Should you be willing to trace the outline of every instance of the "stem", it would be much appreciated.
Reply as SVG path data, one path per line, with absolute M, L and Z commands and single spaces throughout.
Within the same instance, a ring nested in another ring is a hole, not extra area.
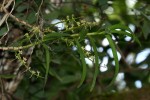
M 88 33 L 85 35 L 89 36 L 100 35 L 106 34 L 105 33 L 105 31 L 101 31 L 103 32 L 96 32 Z M 81 35 L 79 34 L 73 34 L 69 36 L 73 37 L 79 37 Z
M 4 50 L 5 51 L 10 50 L 14 50 L 15 51 L 28 48 L 36 45 L 42 43 L 42 41 L 38 41 L 40 42 L 36 42 L 25 46 L 13 47 L 0 47 L 0 50 Z
M 16 51 L 28 48 L 39 44 L 45 42 L 49 40 L 40 40 L 42 41 L 35 42 L 24 46 L 12 47 L 0 47 L 0 50 L 5 50 L 3 51 L 12 50 Z M 101 35 L 105 34 L 105 31 L 101 31 L 103 32 L 97 32 L 87 33 L 86 35 L 88 36 Z M 81 35 L 79 34 L 73 34 L 68 37 L 78 37 Z M 55 38 L 54 37 L 54 39 L 55 39 Z

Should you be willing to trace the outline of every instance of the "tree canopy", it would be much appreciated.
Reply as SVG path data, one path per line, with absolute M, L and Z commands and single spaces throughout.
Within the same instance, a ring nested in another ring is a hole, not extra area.
M 120 100 L 120 96 L 126 100 L 136 99 L 147 100 L 144 98 L 150 98 L 147 93 L 150 93 L 149 87 L 150 81 L 150 74 L 149 70 L 150 62 L 150 33 L 150 10 L 150 0 L 1 0 L 0 3 L 0 91 L 1 100 L 11 98 L 15 100 L 94 100 Z M 138 91 L 139 87 L 142 89 Z M 138 95 L 145 95 L 143 97 Z

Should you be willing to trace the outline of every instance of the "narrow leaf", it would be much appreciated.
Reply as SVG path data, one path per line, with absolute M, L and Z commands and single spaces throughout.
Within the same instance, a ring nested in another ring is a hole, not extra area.
M 50 33 L 46 35 L 45 35 L 43 39 L 45 40 L 49 40 L 57 38 L 56 39 L 58 38 L 70 36 L 70 35 L 65 33 L 61 33 L 53 32 L 54 33 Z
M 95 85 L 97 76 L 99 72 L 99 63 L 98 54 L 96 46 L 94 42 L 94 39 L 93 38 L 89 36 L 90 41 L 94 51 L 95 59 L 95 70 L 93 79 L 92 84 L 90 90 L 91 91 L 92 91 Z
M 142 46 L 140 41 L 139 40 L 135 35 L 134 33 L 133 35 L 133 39 L 141 46 Z
M 110 32 L 111 33 L 116 33 L 129 36 L 132 38 L 134 39 L 132 40 L 135 40 L 141 47 L 141 44 L 137 37 L 135 35 L 130 28 L 124 25 L 120 24 L 116 24 L 116 25 L 109 26 L 108 29 Z M 121 31 L 117 31 L 116 29 L 121 29 Z M 127 31 L 128 31 L 128 32 L 127 33 Z M 129 32 L 130 32 L 130 33 L 129 34 Z
M 108 87 L 112 86 L 118 74 L 119 70 L 119 63 L 117 54 L 117 50 L 116 50 L 114 42 L 111 37 L 110 35 L 106 35 L 106 37 L 109 42 L 109 44 L 112 50 L 113 55 L 115 62 L 115 72 L 114 76 L 112 80 L 108 86 Z
M 83 28 L 80 32 L 79 36 L 80 34 L 80 41 L 84 40 L 86 36 L 87 32 L 88 34 L 88 29 Z
M 66 75 L 62 77 L 62 82 L 63 84 L 67 84 L 75 82 L 78 80 L 79 80 L 79 79 L 78 75 Z
M 46 62 L 45 67 L 46 71 L 45 78 L 45 84 L 46 84 L 48 77 L 49 70 L 50 66 L 50 53 L 48 48 L 46 44 L 43 44 L 43 46 L 45 50 L 45 55 L 46 59 L 45 57 Z
M 124 25 L 120 24 L 116 24 L 116 25 L 109 26 L 108 29 L 110 30 L 121 29 L 125 31 L 126 30 L 130 32 L 131 33 L 133 33 L 131 29 L 128 27 Z
M 15 75 L 2 74 L 1 73 L 0 78 L 8 79 L 16 77 Z
M 120 35 L 126 35 L 132 38 L 133 36 L 133 35 L 129 33 L 124 31 L 112 30 L 111 29 L 110 33 L 116 33 Z
M 49 73 L 50 75 L 55 77 L 60 81 L 62 81 L 62 79 L 53 68 L 50 67 L 49 69 Z
M 80 55 L 81 60 L 83 69 L 80 83 L 79 82 L 78 88 L 82 85 L 86 77 L 86 72 L 87 68 L 86 70 L 86 64 L 85 60 L 84 53 L 79 42 L 78 41 L 77 39 L 76 41 L 75 41 L 77 45 L 78 51 Z

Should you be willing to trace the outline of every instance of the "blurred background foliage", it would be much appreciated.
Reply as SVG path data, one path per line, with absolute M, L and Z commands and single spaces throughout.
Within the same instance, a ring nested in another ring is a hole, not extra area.
M 23 79 L 14 95 L 22 100 L 99 100 L 99 97 L 107 97 L 103 100 L 110 100 L 107 96 L 108 94 L 121 92 L 125 91 L 129 91 L 136 88 L 140 88 L 149 86 L 150 82 L 150 40 L 150 0 L 15 0 L 16 2 L 14 10 L 12 14 L 34 26 L 41 25 L 40 21 L 43 20 L 43 28 L 48 28 L 56 32 L 60 32 L 60 34 L 67 33 L 67 34 L 82 33 L 86 35 L 87 32 L 96 32 L 104 29 L 109 26 L 117 24 L 122 24 L 128 26 L 134 33 L 141 43 L 141 47 L 128 36 L 119 35 L 113 35 L 113 39 L 117 45 L 117 48 L 120 66 L 119 65 L 120 70 L 114 84 L 111 88 L 107 89 L 108 85 L 112 79 L 114 74 L 114 60 L 112 54 L 111 49 L 106 38 L 102 35 L 98 36 L 93 36 L 97 47 L 100 62 L 99 71 L 95 86 L 92 92 L 89 91 L 91 86 L 94 72 L 94 65 L 91 60 L 93 56 L 92 48 L 90 44 L 89 39 L 85 38 L 81 44 L 84 49 L 85 49 L 87 66 L 87 75 L 86 79 L 80 88 L 76 88 L 80 81 L 82 72 L 82 66 L 80 62 L 80 58 L 75 46 L 71 46 L 68 44 L 72 42 L 72 39 L 68 39 L 67 42 L 65 40 L 61 41 L 58 39 L 47 42 L 49 52 L 47 53 L 44 46 L 36 46 L 33 53 L 32 58 L 32 62 L 30 65 L 32 69 L 40 71 L 40 76 L 45 76 L 47 69 L 45 64 L 47 55 L 49 55 L 50 59 L 47 79 L 46 84 L 44 79 L 33 75 L 31 78 L 31 73 L 27 71 Z M 67 22 L 63 24 L 63 20 L 67 20 L 67 18 L 72 18 L 72 17 L 77 19 L 75 20 L 79 22 L 84 21 L 91 22 L 95 22 L 99 23 L 98 25 L 89 27 L 89 26 L 82 27 L 73 31 L 75 32 L 69 31 L 65 32 L 66 23 L 70 28 L 73 23 L 76 27 L 76 23 L 72 22 L 69 26 Z M 30 32 L 30 29 L 19 23 L 14 21 L 10 18 L 8 22 L 10 29 L 16 28 L 23 31 L 23 34 Z M 2 25 L 0 31 L 0 36 L 7 30 L 6 25 Z M 46 34 L 50 34 L 48 31 Z M 32 41 L 30 42 L 34 41 L 35 37 Z M 58 23 L 55 25 L 53 24 Z

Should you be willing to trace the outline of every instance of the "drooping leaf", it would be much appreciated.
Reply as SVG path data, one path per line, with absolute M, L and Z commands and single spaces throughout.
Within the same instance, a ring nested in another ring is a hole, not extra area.
M 114 76 L 112 80 L 108 86 L 109 87 L 113 85 L 113 83 L 114 83 L 119 71 L 119 63 L 117 54 L 117 50 L 116 50 L 114 42 L 111 37 L 110 35 L 106 35 L 106 37 L 109 42 L 110 47 L 111 47 L 114 59 L 115 63 L 115 71 Z
M 120 24 L 118 24 L 110 26 L 106 29 L 109 29 L 105 31 L 109 31 L 109 33 L 116 33 L 122 35 L 126 35 L 132 38 L 134 39 L 132 40 L 135 40 L 141 47 L 141 44 L 137 37 L 135 35 L 130 28 L 124 25 Z M 121 30 L 116 30 L 119 29 Z
M 80 57 L 82 64 L 83 69 L 80 83 L 79 83 L 78 87 L 80 87 L 83 83 L 86 77 L 86 70 L 87 72 L 86 64 L 85 60 L 84 53 L 79 42 L 77 41 L 79 40 L 75 40 L 79 54 L 80 54 Z
M 99 59 L 97 49 L 95 43 L 94 44 L 94 39 L 93 38 L 89 36 L 90 41 L 94 51 L 95 58 L 94 62 L 95 60 L 95 70 L 93 79 L 92 84 L 90 90 L 91 91 L 92 91 L 95 85 L 97 76 L 99 71 L 99 61 L 98 57 Z
M 136 34 L 131 34 L 133 35 L 133 39 L 140 45 L 138 46 L 142 46 L 140 41 L 139 40 L 135 35 Z
M 117 31 L 119 30 L 111 30 L 110 33 L 114 33 L 115 34 L 116 33 L 120 35 L 126 35 L 130 37 L 134 36 L 133 35 L 129 33 L 124 31 L 119 31 L 121 30 Z
M 43 46 L 45 50 L 45 58 L 46 56 L 45 61 L 46 61 L 44 65 L 45 65 L 46 72 L 45 75 L 45 84 L 46 84 L 48 77 L 49 70 L 50 66 L 50 60 L 51 62 L 50 56 L 50 52 L 46 44 L 43 44 Z
M 110 29 L 108 30 L 113 30 L 117 29 L 126 30 L 130 32 L 131 33 L 133 33 L 131 29 L 128 27 L 124 25 L 120 24 L 116 24 L 108 27 Z

